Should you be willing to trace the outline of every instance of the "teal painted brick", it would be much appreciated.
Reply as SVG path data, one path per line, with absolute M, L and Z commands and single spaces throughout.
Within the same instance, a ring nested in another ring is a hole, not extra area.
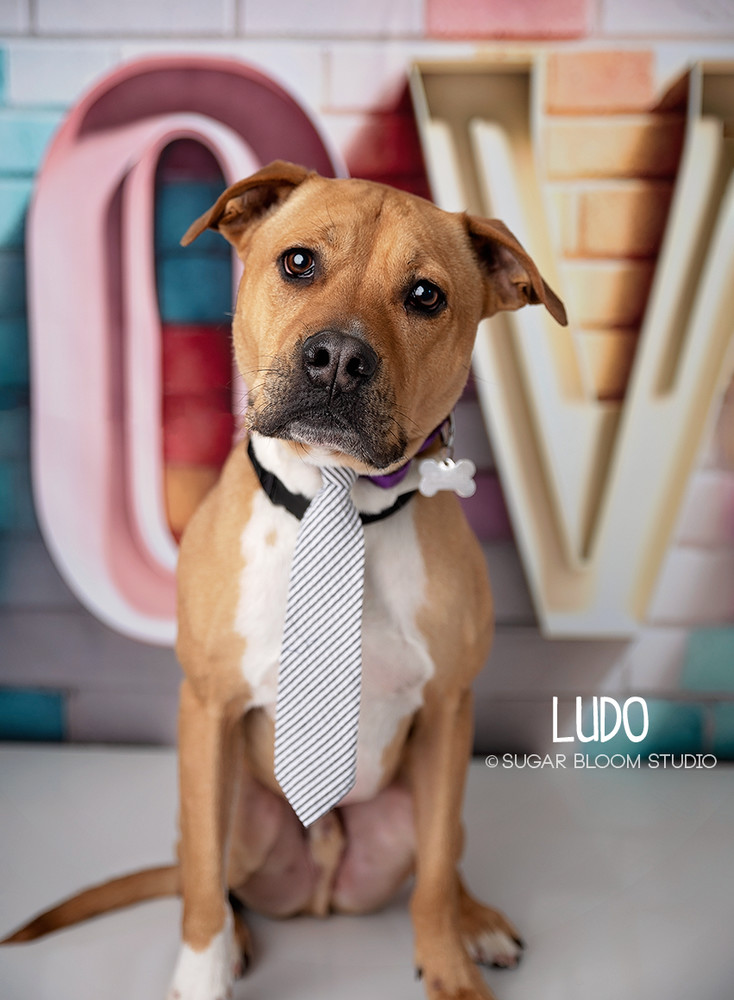
M 16 463 L 15 472 L 16 522 L 16 529 L 23 532 L 37 532 L 39 528 L 35 513 L 30 464 L 27 460 L 20 460 Z
M 232 286 L 231 271 L 228 261 L 223 258 L 204 257 L 197 253 L 187 254 L 185 258 L 179 253 L 161 256 L 157 262 L 157 278 L 160 315 L 163 321 L 183 323 L 200 322 L 213 323 L 227 321 L 232 309 Z
M 633 742 L 628 739 L 622 727 L 615 737 L 604 743 L 573 744 L 587 754 L 641 754 L 644 758 L 653 753 L 695 753 L 704 750 L 705 716 L 705 706 L 697 703 L 685 703 L 654 699 L 646 699 L 649 721 L 648 734 L 642 742 Z M 642 706 L 635 703 L 629 707 L 629 725 L 633 734 L 641 733 L 643 728 Z M 592 730 L 591 719 L 591 704 L 585 706 L 584 734 L 590 734 Z
M 644 753 L 674 753 L 699 752 L 704 749 L 705 717 L 705 706 L 697 703 L 684 703 L 661 700 L 647 700 L 650 725 L 649 733 L 644 742 Z
M 5 688 L 0 690 L 0 740 L 62 742 L 65 738 L 65 696 L 60 692 Z
M 13 486 L 14 476 L 12 463 L 6 461 L 0 463 L 0 530 L 10 530 L 14 520 L 15 499 Z
M 44 153 L 63 116 L 58 112 L 24 112 L 13 109 L 0 109 L 0 174 L 20 174 L 31 176 L 37 172 Z
M 0 461 L 15 459 L 28 459 L 29 455 L 30 429 L 30 419 L 29 410 L 27 406 L 10 409 L 0 409 Z
M 29 401 L 29 391 L 27 387 L 21 386 L 4 386 L 0 385 L 0 411 L 12 410 L 21 407 L 27 406 Z
M 29 353 L 27 321 L 23 318 L 16 319 L 0 319 L 0 389 L 6 387 L 26 387 L 29 382 Z
M 720 702 L 713 707 L 713 742 L 712 751 L 720 760 L 734 760 L 734 702 Z
M 29 178 L 0 178 L 0 248 L 21 249 L 24 245 L 26 215 L 33 187 L 33 181 Z
M 734 625 L 727 627 L 696 630 L 689 635 L 688 639 L 684 664 L 681 675 L 681 686 L 686 690 L 701 692 L 734 692 Z
M 156 250 L 162 252 L 178 249 L 182 237 L 193 221 L 205 212 L 217 199 L 224 189 L 225 185 L 223 181 L 192 181 L 170 182 L 159 186 L 156 191 L 155 230 L 155 240 Z M 221 235 L 212 231 L 206 231 L 197 238 L 196 251 L 200 254 L 211 254 L 229 259 L 230 247 Z
M 25 531 L 38 530 L 33 503 L 29 463 L 22 459 L 0 460 L 0 531 Z
M 18 319 L 26 315 L 25 258 L 23 252 L 19 250 L 0 250 L 0 319 Z

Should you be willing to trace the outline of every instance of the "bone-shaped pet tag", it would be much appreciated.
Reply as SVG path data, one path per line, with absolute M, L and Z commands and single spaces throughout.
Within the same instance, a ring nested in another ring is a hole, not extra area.
M 452 491 L 465 498 L 471 497 L 476 491 L 476 484 L 473 479 L 476 469 L 475 463 L 468 459 L 462 459 L 455 463 L 449 456 L 439 460 L 433 459 L 427 459 L 421 462 L 419 466 L 420 478 L 419 491 L 423 496 L 432 497 L 439 491 Z

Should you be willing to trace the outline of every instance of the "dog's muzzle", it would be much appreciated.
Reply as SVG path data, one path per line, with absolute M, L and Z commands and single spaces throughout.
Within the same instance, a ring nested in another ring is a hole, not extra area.
M 401 428 L 394 418 L 394 394 L 386 379 L 379 356 L 365 339 L 338 330 L 326 329 L 311 335 L 298 346 L 289 365 L 272 377 L 266 387 L 267 404 L 260 407 L 252 428 L 262 434 L 335 449 L 351 455 L 375 469 L 383 469 L 401 460 L 407 443 Z

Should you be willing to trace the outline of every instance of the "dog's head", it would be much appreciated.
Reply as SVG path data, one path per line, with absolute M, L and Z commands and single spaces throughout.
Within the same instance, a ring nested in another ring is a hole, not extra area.
M 226 190 L 211 209 L 192 225 L 181 242 L 186 246 L 208 227 L 220 231 L 234 246 L 244 265 L 233 326 L 235 358 L 249 390 L 248 427 L 258 433 L 288 441 L 315 461 L 350 465 L 362 473 L 390 470 L 407 461 L 451 411 L 466 381 L 478 321 L 497 312 L 541 302 L 559 323 L 566 324 L 565 309 L 522 247 L 501 222 L 443 211 L 427 201 L 383 185 L 361 180 L 326 179 L 291 163 L 277 161 Z

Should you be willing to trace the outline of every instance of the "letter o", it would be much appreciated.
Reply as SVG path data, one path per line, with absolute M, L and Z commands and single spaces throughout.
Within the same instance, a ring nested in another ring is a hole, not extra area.
M 28 220 L 28 301 L 32 383 L 33 487 L 38 520 L 50 554 L 70 589 L 101 621 L 127 636 L 166 646 L 175 641 L 175 545 L 162 516 L 160 427 L 160 368 L 156 363 L 160 325 L 151 260 L 152 190 L 157 160 L 166 144 L 183 135 L 209 148 L 230 183 L 277 157 L 300 162 L 327 176 L 347 176 L 338 155 L 297 101 L 269 77 L 239 61 L 211 56 L 178 55 L 137 60 L 114 70 L 73 106 L 51 143 L 37 180 Z M 129 235 L 148 240 L 131 247 Z
M 626 700 L 623 707 L 623 725 L 628 739 L 632 742 L 638 743 L 645 739 L 649 730 L 649 717 L 646 700 L 638 696 L 633 696 Z M 641 705 L 643 714 L 643 729 L 641 734 L 635 735 L 632 734 L 629 723 L 629 706 L 633 703 L 638 703 Z

